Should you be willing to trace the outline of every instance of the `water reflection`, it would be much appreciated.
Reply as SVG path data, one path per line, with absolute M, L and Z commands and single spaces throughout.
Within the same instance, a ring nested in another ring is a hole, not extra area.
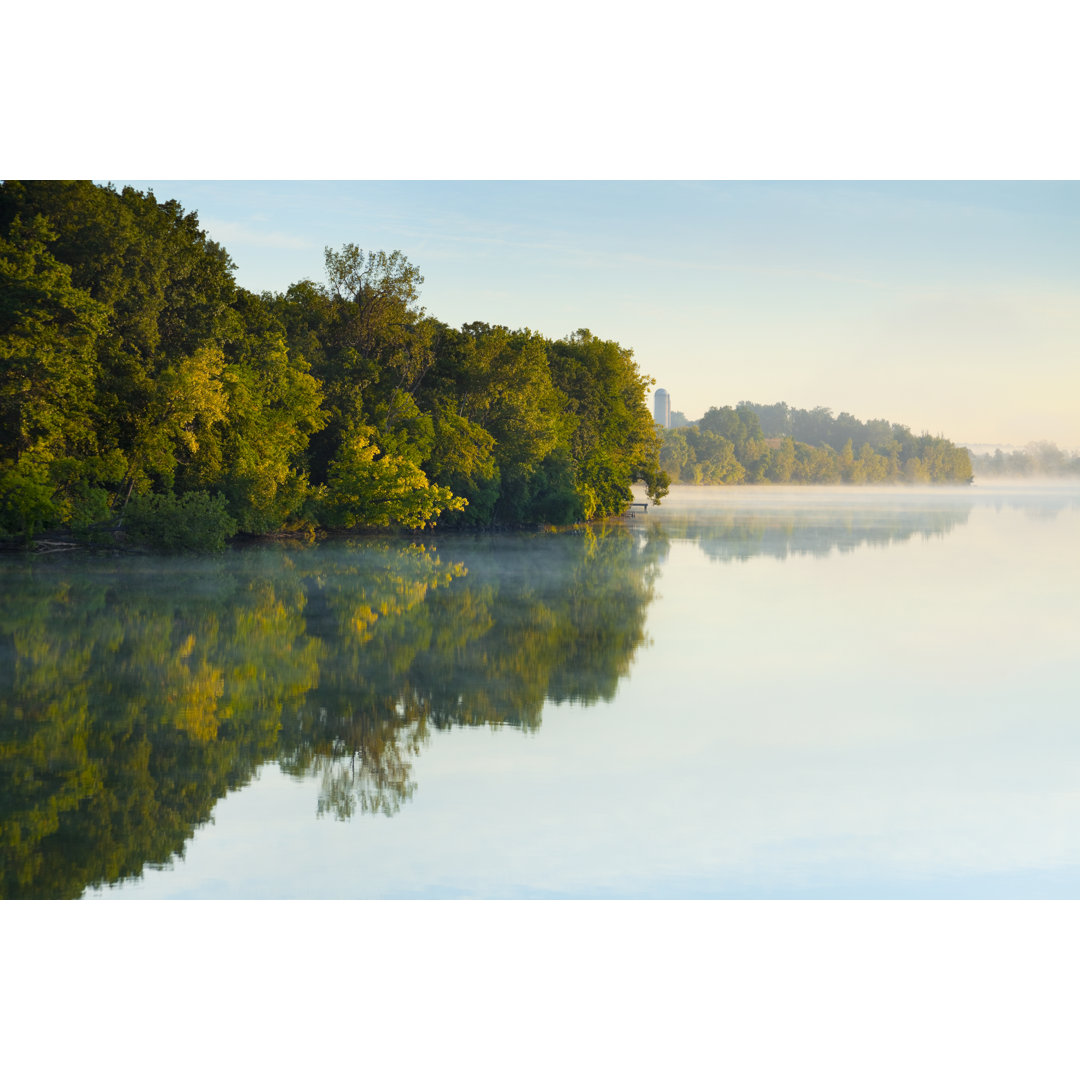
M 0 843 L 3 897 L 74 897 L 90 882 L 114 881 L 140 874 L 143 866 L 164 863 L 179 851 L 223 794 L 247 782 L 259 764 L 274 754 L 282 719 L 299 708 L 318 679 L 321 642 L 305 637 L 305 592 L 295 574 L 264 575 L 248 564 L 241 568 L 224 562 L 55 565 L 46 560 L 6 566 L 0 608 Z
M 710 515 L 689 514 L 652 519 L 648 526 L 649 534 L 664 544 L 674 539 L 694 541 L 712 562 L 730 562 L 765 556 L 781 560 L 797 554 L 824 557 L 836 551 L 851 551 L 863 546 L 882 547 L 909 541 L 915 537 L 941 537 L 968 520 L 972 505 L 926 507 L 914 509 L 883 505 L 844 506 L 818 510 L 779 506 L 759 508 L 720 509 Z
M 451 556 L 402 543 L 346 543 L 312 549 L 247 551 L 214 561 L 23 561 L 5 566 L 0 612 L 0 845 L 3 897 L 75 897 L 89 884 L 120 881 L 177 855 L 223 794 L 248 782 L 262 762 L 276 758 L 291 774 L 322 776 L 319 813 L 395 812 L 414 790 L 410 763 L 433 728 L 480 724 L 538 728 L 544 701 L 610 701 L 644 635 L 645 614 L 656 574 L 655 559 L 623 528 L 578 533 L 457 540 Z
M 433 731 L 461 725 L 539 729 L 545 703 L 613 701 L 645 639 L 646 615 L 671 543 L 691 541 L 718 563 L 764 556 L 777 559 L 941 536 L 967 522 L 971 503 L 960 502 L 897 510 L 881 505 L 800 509 L 763 503 L 709 513 L 657 513 L 602 529 L 563 533 L 446 536 L 435 549 L 395 541 L 249 549 L 211 560 L 17 560 L 4 563 L 0 605 L 0 894 L 4 897 L 76 897 L 91 885 L 127 880 L 178 855 L 224 794 L 248 783 L 263 762 L 276 761 L 291 776 L 319 778 L 317 813 L 340 819 L 363 813 L 394 814 L 414 795 L 413 763 Z

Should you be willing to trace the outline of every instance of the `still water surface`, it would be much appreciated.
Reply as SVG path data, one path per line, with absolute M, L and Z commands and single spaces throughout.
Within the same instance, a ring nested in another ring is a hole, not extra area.
M 0 563 L 0 853 L 4 897 L 892 897 L 1080 897 L 1080 487 L 978 486 L 961 489 L 676 489 L 661 507 L 609 527 L 555 534 L 440 535 L 425 548 L 397 540 L 337 542 L 316 547 L 260 547 L 202 560 L 17 558 Z

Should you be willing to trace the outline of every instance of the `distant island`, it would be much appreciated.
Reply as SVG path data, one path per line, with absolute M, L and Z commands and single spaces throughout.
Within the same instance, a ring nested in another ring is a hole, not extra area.
M 766 406 L 743 400 L 737 406 L 711 407 L 698 422 L 660 429 L 663 439 L 659 462 L 672 482 L 688 484 L 739 484 L 784 483 L 802 484 L 971 483 L 974 474 L 969 451 L 940 436 L 916 435 L 903 425 L 877 419 L 863 422 L 844 411 L 834 418 L 831 409 L 819 406 L 809 411 L 788 406 L 784 401 Z

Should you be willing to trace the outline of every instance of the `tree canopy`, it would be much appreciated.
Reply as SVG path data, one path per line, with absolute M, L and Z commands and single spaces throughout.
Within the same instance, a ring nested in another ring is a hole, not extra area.
M 640 372 L 629 348 L 580 329 L 558 339 L 477 320 L 453 329 L 420 306 L 421 271 L 400 251 L 370 251 L 350 242 L 325 250 L 325 282 L 299 281 L 258 296 L 236 285 L 230 255 L 201 228 L 197 214 L 148 193 L 79 181 L 6 182 L 0 185 L 0 541 L 15 543 L 49 532 L 82 542 L 132 543 L 175 550 L 217 548 L 234 534 L 267 535 L 287 530 L 467 527 L 571 523 L 599 519 L 625 510 L 636 482 L 658 503 L 671 480 L 695 484 L 883 482 L 966 482 L 972 475 L 969 453 L 944 439 L 880 420 L 747 402 L 710 409 L 698 422 L 664 430 L 654 425 L 645 400 L 652 382 Z
M 644 481 L 657 502 L 667 488 L 659 462 L 660 445 L 645 400 L 650 381 L 640 374 L 628 348 L 581 331 L 556 341 L 531 331 L 473 322 L 455 330 L 427 314 L 419 301 L 423 276 L 402 252 L 365 251 L 352 242 L 325 251 L 325 283 L 300 281 L 280 292 L 255 295 L 237 286 L 230 256 L 200 228 L 197 214 L 143 192 L 77 181 L 7 182 L 0 187 L 0 533 L 9 540 L 60 528 L 85 540 L 139 536 L 147 544 L 168 533 L 171 547 L 214 547 L 230 530 L 263 535 L 291 528 L 425 528 L 441 522 L 468 526 L 585 521 L 617 513 L 628 505 L 632 481 Z

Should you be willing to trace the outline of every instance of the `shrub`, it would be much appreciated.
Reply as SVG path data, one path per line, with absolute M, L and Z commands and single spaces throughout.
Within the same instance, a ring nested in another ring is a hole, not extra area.
M 198 492 L 189 492 L 180 496 L 169 493 L 137 495 L 132 498 L 125 515 L 123 526 L 128 539 L 135 544 L 166 552 L 210 552 L 223 550 L 227 539 L 237 532 L 237 522 L 228 512 L 224 496 Z
M 0 463 L 0 537 L 21 536 L 27 543 L 44 527 L 57 523 L 60 513 L 54 502 L 55 490 L 43 465 L 22 461 L 17 463 L 4 461 Z

